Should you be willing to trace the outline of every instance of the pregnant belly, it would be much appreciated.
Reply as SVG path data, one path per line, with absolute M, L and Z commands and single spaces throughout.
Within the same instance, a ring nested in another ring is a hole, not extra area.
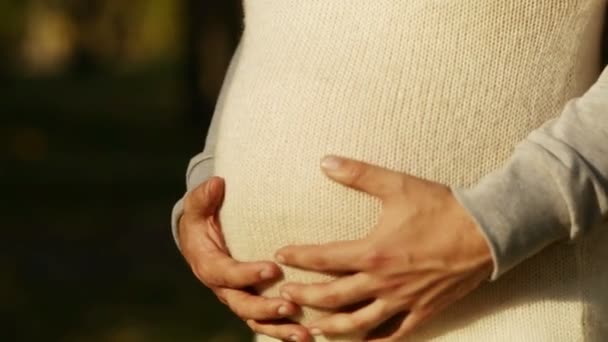
M 557 114 L 567 99 L 582 92 L 592 80 L 589 73 L 570 83 L 564 81 L 560 90 L 554 80 L 568 80 L 574 67 L 548 71 L 533 63 L 521 63 L 515 56 L 525 54 L 514 49 L 534 49 L 524 44 L 505 44 L 484 55 L 455 44 L 449 26 L 445 32 L 426 31 L 428 26 L 399 30 L 377 31 L 378 39 L 369 39 L 364 46 L 359 39 L 335 40 L 331 36 L 308 41 L 307 47 L 278 49 L 265 42 L 278 28 L 260 24 L 267 31 L 245 32 L 225 85 L 216 115 L 221 117 L 215 154 L 215 174 L 226 179 L 226 189 L 220 220 L 227 244 L 234 258 L 245 261 L 272 260 L 276 250 L 288 244 L 317 244 L 331 241 L 359 239 L 373 229 L 380 212 L 380 204 L 376 199 L 333 182 L 324 176 L 318 163 L 325 154 L 335 154 L 364 161 L 450 185 L 467 185 L 501 165 L 512 152 L 514 146 L 536 127 Z M 265 296 L 278 296 L 278 289 L 285 281 L 316 282 L 328 280 L 333 276 L 284 267 L 285 276 L 282 281 L 257 288 Z M 306 307 L 298 321 L 309 322 L 327 313 Z M 438 45 L 450 52 L 419 55 L 424 51 L 434 51 Z M 382 51 L 386 53 L 367 57 L 366 51 Z M 412 42 L 408 37 L 396 36 L 400 32 L 411 32 Z M 509 81 L 496 85 L 498 75 Z M 370 32 L 383 29 L 370 23 Z M 359 32 L 354 29 L 344 28 L 344 32 Z M 482 298 L 489 299 L 499 291 Z M 436 42 L 445 35 L 445 42 Z
M 535 122 L 497 116 L 490 119 L 482 117 L 465 117 L 462 113 L 480 111 L 473 106 L 460 112 L 445 110 L 423 110 L 429 103 L 411 96 L 408 108 L 394 105 L 403 101 L 396 96 L 389 102 L 381 103 L 361 89 L 343 88 L 344 97 L 331 99 L 326 89 L 297 89 L 300 82 L 288 87 L 258 87 L 243 81 L 235 74 L 229 98 L 223 103 L 216 150 L 215 174 L 226 179 L 226 191 L 220 217 L 227 244 L 234 258 L 247 261 L 272 260 L 276 250 L 290 244 L 316 244 L 333 241 L 359 239 L 373 229 L 380 212 L 380 202 L 373 197 L 333 182 L 320 171 L 319 162 L 325 154 L 335 154 L 364 161 L 452 185 L 462 185 L 473 181 L 499 165 L 509 155 L 510 151 Z M 329 280 L 332 276 L 284 267 L 284 280 L 257 288 L 263 295 L 275 297 L 281 284 L 287 281 L 309 283 Z M 299 322 L 309 322 L 327 313 L 306 307 L 298 318 Z M 343 341 L 354 341 L 356 337 L 348 336 Z M 503 109 L 513 112 L 513 106 Z
M 337 119 L 333 110 L 323 110 L 323 114 L 297 111 L 272 111 L 275 116 L 264 110 L 256 111 L 264 120 L 236 118 L 255 109 L 249 106 L 241 111 L 227 111 L 221 123 L 215 163 L 215 174 L 226 179 L 225 199 L 219 215 L 227 246 L 235 259 L 246 261 L 272 260 L 276 250 L 289 244 L 318 244 L 332 241 L 360 239 L 373 229 L 381 209 L 379 201 L 370 195 L 347 188 L 326 178 L 319 167 L 319 160 L 324 154 L 332 153 L 361 160 L 450 184 L 463 184 L 476 178 L 480 172 L 489 171 L 491 164 L 508 155 L 507 148 L 492 148 L 493 141 L 483 141 L 484 135 L 464 134 L 456 125 L 449 129 L 442 126 L 440 120 L 435 121 L 440 127 L 424 127 L 428 139 L 423 139 L 415 122 L 406 124 L 402 116 L 375 117 L 374 113 Z M 578 296 L 574 247 L 550 250 L 528 266 L 519 268 L 520 274 L 506 282 L 496 283 L 468 298 L 454 311 L 447 312 L 443 319 L 436 319 L 415 341 L 427 341 L 442 336 L 438 341 L 456 341 L 491 340 L 492 335 L 506 329 L 517 332 L 514 340 L 543 340 L 564 324 L 572 327 L 569 333 L 575 337 L 580 335 L 580 304 L 567 299 Z M 278 298 L 280 286 L 286 282 L 314 283 L 332 280 L 332 275 L 306 271 L 283 266 L 284 279 L 256 288 L 261 295 Z M 330 312 L 305 307 L 295 320 L 302 323 L 312 322 Z M 536 321 L 529 317 L 548 310 L 561 316 L 558 320 L 547 324 L 546 320 Z M 318 338 L 314 341 L 359 341 L 361 336 L 344 336 L 330 339 Z M 556 293 L 565 301 L 546 300 Z M 565 260 L 557 269 L 546 265 L 555 265 L 554 260 Z M 258 342 L 275 340 L 259 335 Z M 555 274 L 570 275 L 556 281 Z M 463 144 L 454 144 L 456 136 L 463 140 Z M 463 158 L 461 147 L 467 155 Z M 511 308 L 513 301 L 519 305 Z

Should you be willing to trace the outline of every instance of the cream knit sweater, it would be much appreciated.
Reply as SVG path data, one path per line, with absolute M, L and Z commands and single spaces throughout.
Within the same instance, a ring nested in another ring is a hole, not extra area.
M 460 202 L 474 215 L 492 247 L 496 267 L 493 280 L 422 328 L 410 341 L 608 341 L 608 227 L 599 227 L 608 210 L 608 198 L 605 193 L 608 162 L 608 70 L 590 91 L 600 72 L 600 46 L 605 0 L 246 0 L 245 4 L 245 31 L 226 78 L 204 152 L 192 160 L 188 174 L 190 189 L 213 173 L 226 179 L 226 195 L 219 215 L 229 250 L 237 260 L 269 260 L 277 249 L 287 244 L 318 243 L 364 237 L 374 224 L 381 208 L 374 198 L 332 182 L 319 171 L 319 159 L 327 153 L 361 160 L 451 185 Z M 327 281 L 331 276 L 285 268 L 285 280 L 303 282 Z M 299 319 L 306 322 L 324 313 L 307 308 Z M 277 296 L 278 283 L 259 289 L 263 295 Z M 576 237 L 586 231 L 590 236 L 573 243 L 548 244 Z M 174 212 L 174 222 L 182 210 L 178 202 Z M 358 340 L 354 335 L 339 340 Z M 258 341 L 274 341 L 259 336 Z M 580 100 L 567 101 L 585 94 Z

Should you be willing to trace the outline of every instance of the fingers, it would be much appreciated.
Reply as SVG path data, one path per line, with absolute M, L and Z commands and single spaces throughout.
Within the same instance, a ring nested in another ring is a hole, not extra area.
M 323 158 L 321 164 L 322 167 L 328 176 L 334 180 L 342 184 L 357 190 L 362 191 L 382 199 L 386 198 L 400 190 L 404 181 L 404 174 L 375 165 L 370 164 L 360 161 L 330 155 Z
M 184 211 L 179 220 L 178 227 L 178 231 L 179 241 L 183 251 L 190 250 L 185 246 L 189 245 L 196 250 L 226 250 L 219 222 L 215 218 L 218 208 L 220 207 L 223 196 L 224 183 L 222 178 L 216 177 L 212 177 L 188 193 L 184 200 Z M 189 253 L 185 253 L 186 258 Z
M 201 184 L 193 190 L 188 193 L 184 201 L 184 214 L 191 215 L 196 215 L 200 217 L 205 217 L 214 215 L 220 205 L 223 198 L 224 190 L 224 180 L 219 177 L 211 177 L 210 179 Z
M 193 268 L 193 272 L 201 281 L 209 286 L 234 288 L 237 289 L 252 286 L 264 281 L 278 278 L 282 273 L 279 267 L 275 264 L 271 262 L 239 262 L 220 251 L 215 251 L 201 255 L 200 260 Z
M 366 306 L 352 313 L 339 313 L 327 316 L 308 325 L 309 330 L 314 335 L 335 335 L 358 334 L 367 332 L 373 329 L 384 321 L 392 316 L 395 312 L 391 309 L 386 301 L 378 299 Z
M 214 288 L 214 291 L 219 298 L 223 302 L 238 316 L 245 320 L 249 319 L 260 320 L 273 320 L 291 316 L 297 313 L 299 309 L 296 305 L 280 298 L 266 298 L 261 296 L 253 295 L 245 291 L 226 288 Z
M 393 334 L 392 339 L 374 339 L 369 341 L 382 342 L 394 341 L 395 338 L 401 339 L 410 335 L 426 322 L 442 311 L 477 287 L 477 284 L 483 280 L 485 276 L 482 272 L 477 279 L 464 279 L 456 278 L 439 284 L 419 298 L 412 307 L 413 309 L 404 320 L 398 330 Z
M 282 248 L 278 250 L 275 257 L 277 261 L 283 264 L 304 269 L 325 272 L 340 272 L 357 271 L 362 269 L 361 256 L 366 255 L 367 245 L 361 240 L 356 240 L 352 241 L 343 241 L 333 242 L 322 245 L 310 245 L 290 246 Z
M 461 293 L 469 293 L 458 290 L 461 285 L 460 279 L 455 279 L 439 284 L 429 291 L 408 305 L 412 308 L 400 325 L 398 329 L 389 337 L 378 338 L 368 340 L 371 342 L 386 342 L 399 340 L 410 335 L 431 318 L 444 310 L 458 298 L 465 296 Z M 448 291 L 449 294 L 440 295 L 440 293 Z M 465 285 L 465 288 L 469 287 Z
M 390 336 L 386 337 L 370 339 L 366 341 L 373 342 L 392 342 L 396 340 L 400 340 L 404 337 L 408 336 L 413 332 L 431 316 L 429 311 L 419 310 L 414 310 L 409 313 L 404 320 L 396 332 Z
M 368 275 L 364 273 L 358 273 L 351 276 L 342 277 L 328 283 L 304 284 L 298 284 L 294 283 L 286 284 L 281 288 L 281 295 L 286 299 L 301 305 L 329 309 L 338 309 L 346 306 L 364 301 L 370 298 L 374 295 L 375 291 L 374 285 Z
M 252 320 L 248 320 L 247 325 L 256 333 L 269 336 L 284 341 L 309 342 L 312 341 L 311 336 L 308 332 L 307 329 L 300 325 L 287 323 L 285 324 L 281 324 L 263 323 Z

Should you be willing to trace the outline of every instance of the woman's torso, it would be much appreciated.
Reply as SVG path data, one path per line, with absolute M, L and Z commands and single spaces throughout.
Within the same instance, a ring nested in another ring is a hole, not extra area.
M 232 256 L 242 260 L 270 260 L 276 250 L 285 245 L 362 238 L 373 226 L 381 208 L 374 198 L 334 183 L 321 174 L 318 161 L 324 154 L 338 154 L 452 185 L 468 185 L 499 166 L 509 157 L 516 143 L 545 121 L 557 116 L 566 101 L 583 93 L 599 74 L 599 43 L 605 0 L 412 0 L 408 1 L 386 0 L 245 0 L 245 30 L 215 113 L 221 117 L 215 154 L 215 174 L 226 179 L 226 194 L 219 218 Z M 422 329 L 414 338 L 459 341 L 495 340 L 576 341 L 608 329 L 599 318 L 608 306 L 600 291 L 607 278 L 592 271 L 600 249 L 586 243 L 555 245 L 462 301 Z M 331 276 L 285 268 L 285 281 L 326 281 Z M 306 308 L 300 320 L 310 320 L 324 313 Z M 276 296 L 279 283 L 260 289 L 264 295 Z M 608 241 L 604 235 L 594 241 Z

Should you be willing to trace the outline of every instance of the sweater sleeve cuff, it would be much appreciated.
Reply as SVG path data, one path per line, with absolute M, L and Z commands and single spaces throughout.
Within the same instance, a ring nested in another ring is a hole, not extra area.
M 596 83 L 580 98 L 571 100 L 565 107 L 560 117 L 547 121 L 516 146 L 513 154 L 503 167 L 487 175 L 476 184 L 467 188 L 452 187 L 452 191 L 457 200 L 471 215 L 484 236 L 493 254 L 494 268 L 491 280 L 495 279 L 553 242 L 567 238 L 573 239 L 590 229 L 607 215 L 608 202 L 602 174 L 606 169 L 605 157 L 606 121 L 604 116 L 606 109 L 606 93 L 608 89 L 608 68 L 606 68 Z
M 519 145 L 509 161 L 501 168 L 487 175 L 473 186 L 467 188 L 451 187 L 455 198 L 471 215 L 488 243 L 492 253 L 494 268 L 491 278 L 492 282 L 515 266 L 557 240 L 567 236 L 567 231 L 563 227 L 568 218 L 568 209 L 561 196 L 559 188 L 553 184 L 547 168 L 542 162 L 542 158 L 547 158 L 546 151 L 528 143 Z

